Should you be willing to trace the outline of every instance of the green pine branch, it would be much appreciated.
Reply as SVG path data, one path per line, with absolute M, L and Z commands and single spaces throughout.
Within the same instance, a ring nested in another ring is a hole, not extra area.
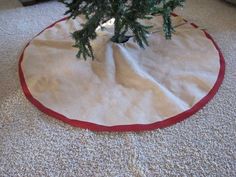
M 69 14 L 69 18 L 75 19 L 78 15 L 83 15 L 87 18 L 87 22 L 83 24 L 83 28 L 72 33 L 72 37 L 74 38 L 75 42 L 73 46 L 79 49 L 77 56 L 79 58 L 83 57 L 86 61 L 87 57 L 94 59 L 94 55 L 90 41 L 96 39 L 97 36 L 96 31 L 97 27 L 101 26 L 104 22 L 113 18 L 115 19 L 114 26 L 114 36 L 110 39 L 114 42 L 119 43 L 125 43 L 131 36 L 137 42 L 139 46 L 143 48 L 148 45 L 147 36 L 149 33 L 148 29 L 152 26 L 146 26 L 137 21 L 140 19 L 151 19 L 153 15 L 162 15 L 163 19 L 163 30 L 165 34 L 166 39 L 171 39 L 171 36 L 174 30 L 172 26 L 171 19 L 171 14 L 175 8 L 179 6 L 183 6 L 184 0 L 102 0 L 59 0 L 66 5 L 68 9 L 65 14 Z M 131 32 L 132 30 L 133 35 L 128 37 L 126 34 L 130 28 Z

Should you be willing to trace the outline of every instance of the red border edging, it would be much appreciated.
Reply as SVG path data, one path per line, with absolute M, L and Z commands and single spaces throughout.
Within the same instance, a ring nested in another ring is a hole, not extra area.
M 207 104 L 214 96 L 217 92 L 224 78 L 225 68 L 225 61 L 223 55 L 218 46 L 211 36 L 207 32 L 203 30 L 207 38 L 211 40 L 217 50 L 219 54 L 220 62 L 220 68 L 219 72 L 218 77 L 213 87 L 208 94 L 197 103 L 190 109 L 175 116 L 169 118 L 163 121 L 157 122 L 150 124 L 139 124 L 125 125 L 109 126 L 105 126 L 92 123 L 83 121 L 73 120 L 46 107 L 32 96 L 27 86 L 21 66 L 23 60 L 24 54 L 25 49 L 29 46 L 30 42 L 26 45 L 20 57 L 18 66 L 19 72 L 19 76 L 22 89 L 27 99 L 41 111 L 48 115 L 60 120 L 73 126 L 74 126 L 95 131 L 107 131 L 112 132 L 137 131 L 154 130 L 154 129 L 167 127 L 184 120 L 195 113 Z M 34 38 L 39 35 L 44 31 L 52 27 L 59 22 L 66 20 L 69 17 L 65 17 L 55 22 L 43 30 L 38 34 Z M 195 28 L 199 27 L 193 23 L 190 24 Z M 173 16 L 177 16 L 176 14 L 172 14 Z

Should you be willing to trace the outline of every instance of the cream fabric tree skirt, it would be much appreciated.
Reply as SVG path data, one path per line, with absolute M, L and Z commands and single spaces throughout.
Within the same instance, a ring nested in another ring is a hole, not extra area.
M 78 49 L 71 47 L 74 43 L 69 34 L 82 26 L 78 25 L 83 22 L 83 18 L 72 20 L 63 19 L 53 24 L 36 36 L 25 48 L 19 63 L 19 71 L 21 84 L 26 97 L 38 108 L 49 115 L 75 126 L 98 131 L 132 131 L 149 130 L 169 126 L 192 115 L 207 103 L 217 91 L 223 79 L 224 71 L 224 58 L 210 36 L 195 25 L 188 23 L 180 17 L 176 16 L 172 18 L 174 26 L 178 26 L 171 40 L 165 40 L 160 28 L 162 24 L 162 17 L 156 17 L 151 21 L 142 23 L 155 25 L 148 39 L 150 46 L 142 50 L 131 38 L 126 44 L 117 44 L 110 41 L 113 31 L 112 20 L 104 24 L 106 30 L 102 31 L 98 29 L 98 38 L 92 42 L 96 61 L 75 58 Z

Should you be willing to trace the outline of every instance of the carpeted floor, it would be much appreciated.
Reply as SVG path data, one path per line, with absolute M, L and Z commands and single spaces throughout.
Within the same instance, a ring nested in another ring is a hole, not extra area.
M 54 21 L 62 17 L 65 10 L 64 6 L 55 1 L 51 1 L 28 7 L 22 7 L 17 0 L 0 0 L 0 129 L 0 177 L 21 176 L 106 176 L 223 176 L 236 176 L 236 67 L 236 7 L 219 0 L 187 0 L 186 7 L 182 10 L 178 10 L 178 14 L 182 15 L 187 19 L 194 22 L 209 31 L 222 49 L 227 64 L 225 79 L 218 93 L 210 103 L 195 115 L 185 121 L 165 129 L 139 133 L 97 133 L 72 127 L 45 115 L 39 111 L 27 101 L 22 92 L 19 83 L 17 69 L 19 55 L 25 44 L 37 33 Z

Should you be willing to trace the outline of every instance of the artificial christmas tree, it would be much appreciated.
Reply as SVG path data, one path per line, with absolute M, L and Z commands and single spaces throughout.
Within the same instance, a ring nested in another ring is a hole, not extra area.
M 152 28 L 152 26 L 146 26 L 139 22 L 139 20 L 146 19 L 152 19 L 156 15 L 161 15 L 163 18 L 163 30 L 165 34 L 166 39 L 170 39 L 173 31 L 171 20 L 171 14 L 175 8 L 179 6 L 183 6 L 184 0 L 102 0 L 104 1 L 98 0 L 61 0 L 69 9 L 65 14 L 70 14 L 69 17 L 74 19 L 78 16 L 85 15 L 87 22 L 83 25 L 83 29 L 73 32 L 72 36 L 75 40 L 75 47 L 79 48 L 79 51 L 77 55 L 80 59 L 81 55 L 86 59 L 87 56 L 94 58 L 92 47 L 89 40 L 93 40 L 97 37 L 96 30 L 101 25 L 105 22 L 114 18 L 114 34 L 111 40 L 117 43 L 123 43 L 127 41 L 130 37 L 133 37 L 140 47 L 144 47 L 144 45 L 148 45 L 147 36 L 149 33 L 148 29 Z M 129 29 L 132 31 L 133 35 L 126 35 Z

